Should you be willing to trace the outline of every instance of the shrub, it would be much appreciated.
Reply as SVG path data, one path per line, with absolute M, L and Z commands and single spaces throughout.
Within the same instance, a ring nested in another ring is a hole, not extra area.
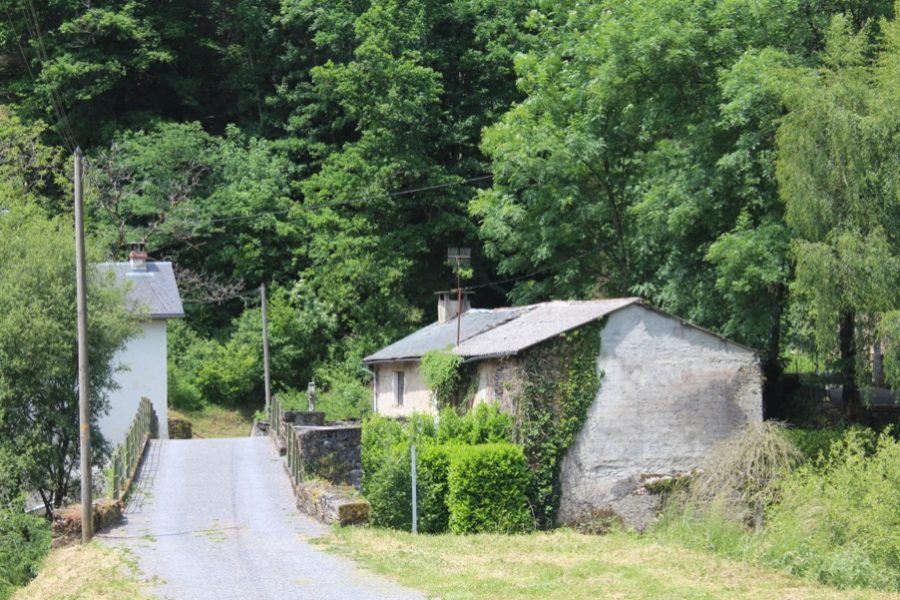
M 316 410 L 324 412 L 328 421 L 339 421 L 363 418 L 371 413 L 371 407 L 372 395 L 371 388 L 361 381 L 357 375 L 362 371 L 354 370 L 343 364 L 325 366 L 316 370 L 315 379 L 321 390 L 316 401 Z
M 856 431 L 865 438 L 865 446 L 870 453 L 874 451 L 876 436 L 875 431 L 859 426 L 843 427 L 815 429 L 791 428 L 786 431 L 787 435 L 807 459 L 818 461 L 827 459 L 833 444 L 842 440 L 850 430 Z
M 885 433 L 876 439 L 873 453 L 869 447 L 871 438 L 865 431 L 849 430 L 831 448 L 820 464 L 808 463 L 793 473 L 782 485 L 782 501 L 768 512 L 768 528 L 756 551 L 761 562 L 832 585 L 845 588 L 863 586 L 895 591 L 900 590 L 900 487 L 900 444 Z
M 44 519 L 12 510 L 0 510 L 0 599 L 5 599 L 11 596 L 14 588 L 24 585 L 36 576 L 42 561 L 49 550 L 52 536 L 49 525 Z
M 369 475 L 365 488 L 365 495 L 370 505 L 371 524 L 375 526 L 406 530 L 411 529 L 411 479 L 409 445 L 402 440 L 380 454 L 380 467 Z
M 698 510 L 710 505 L 717 504 L 732 512 L 736 517 L 748 520 L 752 517 L 758 530 L 762 527 L 763 512 L 776 498 L 779 480 L 794 466 L 800 462 L 802 455 L 784 433 L 784 425 L 773 420 L 761 423 L 752 424 L 743 431 L 732 436 L 714 448 L 702 466 L 702 470 L 691 485 L 688 502 Z
M 429 443 L 417 449 L 417 483 L 418 527 L 419 531 L 425 533 L 442 533 L 447 531 L 449 519 L 449 510 L 447 505 L 448 475 L 451 456 L 454 447 L 446 444 Z
M 816 460 L 809 461 L 778 479 L 776 500 L 767 506 L 765 530 L 754 534 L 746 526 L 746 522 L 724 495 L 709 504 L 673 504 L 667 508 L 656 530 L 657 536 L 700 550 L 711 551 L 724 556 L 748 560 L 841 588 L 868 587 L 900 592 L 900 496 L 900 444 L 887 433 L 873 440 L 871 431 L 851 427 Z
M 370 483 L 384 465 L 387 458 L 392 450 L 404 438 L 403 427 L 399 421 L 381 416 L 376 414 L 371 416 L 363 423 L 361 438 L 361 459 L 363 471 L 362 480 L 362 491 L 368 497 L 370 493 Z
M 449 530 L 455 533 L 474 533 L 481 532 L 510 533 L 526 531 L 533 528 L 533 520 L 525 493 L 530 477 L 522 449 L 518 446 L 506 443 L 460 446 L 454 451 L 449 464 L 447 505 L 449 509 Z
M 507 442 L 511 441 L 513 423 L 511 417 L 501 411 L 494 405 L 481 403 L 462 417 L 455 410 L 449 407 L 442 410 L 439 417 L 439 425 L 437 431 L 437 439 L 442 442 L 455 442 L 465 444 L 473 444 Z

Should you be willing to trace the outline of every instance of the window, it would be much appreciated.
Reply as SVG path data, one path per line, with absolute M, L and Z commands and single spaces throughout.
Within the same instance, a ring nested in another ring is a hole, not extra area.
M 403 406 L 404 402 L 405 384 L 405 373 L 401 371 L 394 371 L 394 402 L 395 406 Z

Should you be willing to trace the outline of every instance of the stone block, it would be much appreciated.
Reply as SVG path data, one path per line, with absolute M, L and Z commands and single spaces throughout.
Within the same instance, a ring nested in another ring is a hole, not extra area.
M 343 526 L 363 524 L 368 521 L 369 505 L 354 489 L 346 486 L 335 486 L 322 481 L 309 481 L 300 483 L 295 486 L 298 508 L 303 512 L 326 524 L 338 523 Z

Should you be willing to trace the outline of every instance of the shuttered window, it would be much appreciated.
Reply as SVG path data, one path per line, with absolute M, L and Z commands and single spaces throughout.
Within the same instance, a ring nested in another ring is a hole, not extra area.
M 405 373 L 401 371 L 395 371 L 394 374 L 393 388 L 394 394 L 394 402 L 395 406 L 403 406 L 404 402 L 405 384 Z

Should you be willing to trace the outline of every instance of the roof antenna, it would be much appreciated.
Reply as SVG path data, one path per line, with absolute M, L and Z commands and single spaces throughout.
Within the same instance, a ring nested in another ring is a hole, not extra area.
M 462 297 L 461 278 L 463 269 L 469 267 L 471 263 L 471 248 L 466 248 L 452 247 L 448 249 L 447 260 L 447 264 L 455 269 L 457 280 L 457 325 L 456 346 L 460 346 L 461 319 L 462 311 Z

